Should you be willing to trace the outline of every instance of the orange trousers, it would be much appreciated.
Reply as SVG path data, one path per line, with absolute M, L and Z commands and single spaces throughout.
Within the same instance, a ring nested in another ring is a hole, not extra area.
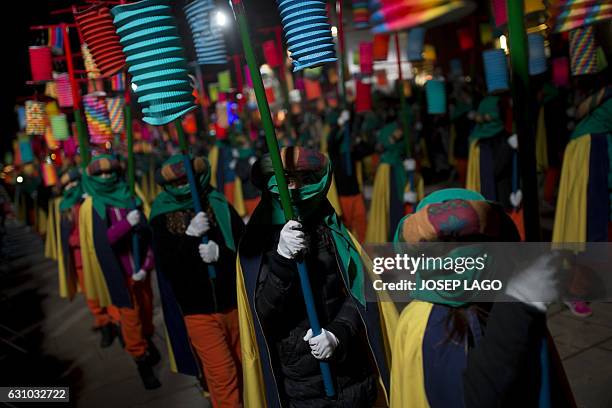
M 249 199 L 245 199 L 244 201 L 247 213 L 247 216 L 251 216 L 256 208 L 260 201 L 260 197 L 256 197 L 256 198 Z
M 147 339 L 154 335 L 153 316 L 153 297 L 151 285 L 150 273 L 145 280 L 138 282 L 132 281 L 130 278 L 127 283 L 133 307 L 131 308 L 119 308 L 119 312 L 121 325 L 121 331 L 125 345 L 125 350 L 135 358 L 141 357 L 147 350 L 148 346 Z
M 239 336 L 238 315 L 237 309 L 231 309 L 221 313 L 190 315 L 184 317 L 190 341 L 202 364 L 213 408 L 230 408 L 241 407 L 241 382 L 242 376 L 240 342 Z
M 342 211 L 342 219 L 347 229 L 355 234 L 357 238 L 360 242 L 364 242 L 366 231 L 366 210 L 363 195 L 360 193 L 352 196 L 339 196 L 340 204 Z
M 110 323 L 118 323 L 119 321 L 118 311 L 115 307 L 111 306 L 107 308 L 100 306 L 98 300 L 94 299 L 90 299 L 85 296 L 87 305 L 94 318 L 94 327 L 99 328 Z M 83 293 L 85 293 L 84 279 L 82 267 L 76 267 L 78 283 Z

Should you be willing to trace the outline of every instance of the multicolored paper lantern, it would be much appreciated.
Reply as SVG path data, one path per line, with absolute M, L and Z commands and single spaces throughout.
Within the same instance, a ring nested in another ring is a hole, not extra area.
M 44 135 L 46 128 L 46 107 L 45 103 L 37 101 L 29 100 L 25 102 L 26 130 L 26 134 L 31 135 Z
M 83 104 L 90 137 L 91 144 L 104 144 L 113 140 L 113 136 L 111 131 L 109 115 L 105 100 L 105 95 L 100 93 L 83 95 Z
M 142 107 L 143 121 L 153 125 L 163 125 L 169 123 L 196 108 L 193 95 L 193 89 L 188 73 L 188 67 L 180 36 L 169 4 L 154 0 L 144 0 L 134 3 L 116 6 L 112 10 L 115 24 L 126 59 L 138 99 L 138 103 Z
M 99 69 L 95 63 L 92 55 L 88 48 L 86 43 L 81 43 L 81 50 L 82 56 L 84 63 L 85 69 L 87 73 L 87 77 L 90 79 L 96 79 L 101 77 L 101 73 Z
M 72 88 L 69 77 L 67 73 L 64 73 L 57 75 L 55 81 L 57 85 L 57 99 L 60 107 L 65 108 L 73 106 L 73 101 Z
M 338 61 L 335 55 L 335 45 L 332 38 L 331 27 L 327 19 L 326 2 L 322 0 L 277 0 L 278 7 L 288 50 L 290 53 L 295 72 L 311 67 L 319 66 L 325 63 Z
M 488 92 L 493 93 L 509 90 L 509 76 L 506 56 L 504 50 L 500 49 L 494 49 L 492 50 L 483 51 L 483 57 L 485 73 L 485 76 Z
M 42 81 L 49 81 L 53 80 L 52 65 L 52 57 L 51 48 L 47 46 L 31 46 L 29 49 L 30 64 L 32 77 L 32 80 L 37 82 Z
M 121 92 L 125 91 L 125 75 L 123 72 L 119 72 L 111 77 L 111 89 L 114 91 Z
M 368 0 L 352 0 L 353 25 L 357 29 L 365 29 L 369 28 L 369 19 Z
M 116 32 L 110 10 L 105 6 L 101 4 L 96 4 L 89 8 L 80 12 L 73 14 L 80 33 L 90 52 L 97 67 L 102 75 L 106 77 L 115 74 L 125 66 L 126 58 L 122 50 L 122 46 L 119 42 L 119 37 Z
M 70 133 L 67 119 L 66 115 L 62 113 L 63 114 L 54 115 L 49 118 L 52 131 L 55 139 L 59 141 L 64 141 L 70 138 Z
M 196 0 L 185 6 L 184 11 L 191 31 L 197 58 L 198 65 L 214 65 L 218 64 L 223 65 L 227 63 L 227 57 L 226 48 L 223 37 L 222 27 L 217 24 L 213 15 L 216 9 L 215 4 L 213 0 Z
M 446 114 L 446 96 L 445 81 L 432 79 L 428 81 L 425 85 L 426 96 L 427 100 L 427 108 L 428 114 Z
M 547 0 L 548 9 L 550 16 L 548 23 L 552 28 L 553 32 L 564 32 L 591 25 L 612 19 L 612 2 L 609 0 Z
M 569 47 L 572 75 L 575 76 L 593 74 L 598 73 L 597 54 L 597 45 L 594 34 L 594 29 L 591 25 L 587 27 L 580 28 L 570 31 L 569 36 Z
M 124 112 L 125 106 L 125 102 L 124 98 L 120 97 L 111 97 L 107 98 L 106 97 L 107 111 L 108 109 L 111 131 L 112 133 L 117 134 L 122 134 L 125 130 L 125 117 Z

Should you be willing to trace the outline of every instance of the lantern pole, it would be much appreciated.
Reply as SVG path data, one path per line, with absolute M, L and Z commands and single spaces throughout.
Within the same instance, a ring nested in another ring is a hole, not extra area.
M 266 97 L 262 79 L 256 60 L 249 33 L 244 5 L 241 0 L 231 0 L 231 5 L 239 29 L 247 63 L 250 71 L 265 133 L 266 140 L 278 187 L 281 203 L 286 220 L 294 219 L 294 214 L 290 196 L 272 120 L 269 106 Z M 314 336 L 321 334 L 321 327 L 316 310 L 308 273 L 305 263 L 301 260 L 296 262 L 309 322 Z M 320 360 L 320 367 L 326 395 L 330 397 L 336 395 L 329 363 Z
M 540 241 L 540 228 L 538 194 L 536 170 L 534 129 L 532 125 L 529 99 L 530 93 L 527 40 L 524 18 L 524 0 L 507 1 L 508 22 L 511 68 L 512 66 L 512 87 L 513 109 L 519 143 L 521 186 L 523 193 L 524 226 L 526 241 Z
M 398 89 L 400 101 L 400 105 L 402 126 L 404 138 L 406 145 L 406 149 L 407 157 L 410 158 L 411 156 L 411 147 L 409 129 L 408 112 L 406 104 L 406 99 L 404 91 L 404 83 L 402 69 L 401 53 L 400 42 L 400 37 L 398 31 L 395 34 L 396 53 L 398 72 L 398 82 L 399 84 Z
M 337 25 L 337 31 L 339 50 L 339 72 L 340 92 L 341 96 L 340 105 L 342 110 L 347 109 L 347 103 L 345 75 L 346 60 L 345 39 L 344 33 L 343 10 L 342 0 L 336 0 Z M 343 126 L 343 143 L 345 148 L 344 151 L 344 163 L 346 174 L 351 177 L 352 174 L 352 163 L 350 148 L 351 148 L 350 133 L 350 123 L 352 119 L 351 117 Z

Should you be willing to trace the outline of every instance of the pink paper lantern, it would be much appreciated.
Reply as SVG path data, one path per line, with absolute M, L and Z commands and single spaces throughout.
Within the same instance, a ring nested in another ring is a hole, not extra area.
M 361 42 L 359 48 L 359 53 L 360 69 L 362 74 L 369 75 L 373 73 L 373 43 L 369 42 Z
M 555 86 L 564 87 L 569 84 L 569 63 L 567 57 L 559 57 L 552 60 L 552 76 L 553 82 Z

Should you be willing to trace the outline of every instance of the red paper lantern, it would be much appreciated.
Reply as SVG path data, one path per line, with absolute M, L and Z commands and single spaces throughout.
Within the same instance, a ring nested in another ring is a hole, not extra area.
M 113 23 L 113 18 L 108 8 L 100 4 L 92 6 L 88 9 L 81 12 L 75 13 L 75 20 L 78 26 L 84 42 L 86 43 L 100 72 L 104 76 L 112 76 L 122 69 L 125 65 L 125 56 Z
M 358 81 L 356 87 L 356 92 L 355 109 L 356 113 L 361 113 L 371 111 L 372 102 L 371 93 L 371 84 L 367 84 L 361 81 Z
M 52 59 L 51 48 L 46 46 L 33 46 L 29 47 L 29 51 L 32 79 L 34 81 L 49 81 L 53 79 L 52 72 Z
M 390 34 L 375 34 L 373 42 L 373 59 L 376 61 L 383 61 L 387 59 L 389 50 Z
M 470 30 L 466 28 L 465 28 L 458 30 L 458 37 L 459 43 L 461 50 L 469 50 L 473 48 L 474 46 L 474 39 L 470 32 Z
M 268 40 L 262 44 L 264 55 L 267 63 L 271 68 L 275 68 L 281 66 L 282 62 L 280 57 L 279 52 L 276 46 L 276 42 L 273 40 Z
M 317 99 L 321 97 L 322 95 L 322 90 L 319 82 L 315 80 L 305 79 L 304 80 L 305 89 L 306 95 L 306 99 L 310 101 L 311 100 Z

